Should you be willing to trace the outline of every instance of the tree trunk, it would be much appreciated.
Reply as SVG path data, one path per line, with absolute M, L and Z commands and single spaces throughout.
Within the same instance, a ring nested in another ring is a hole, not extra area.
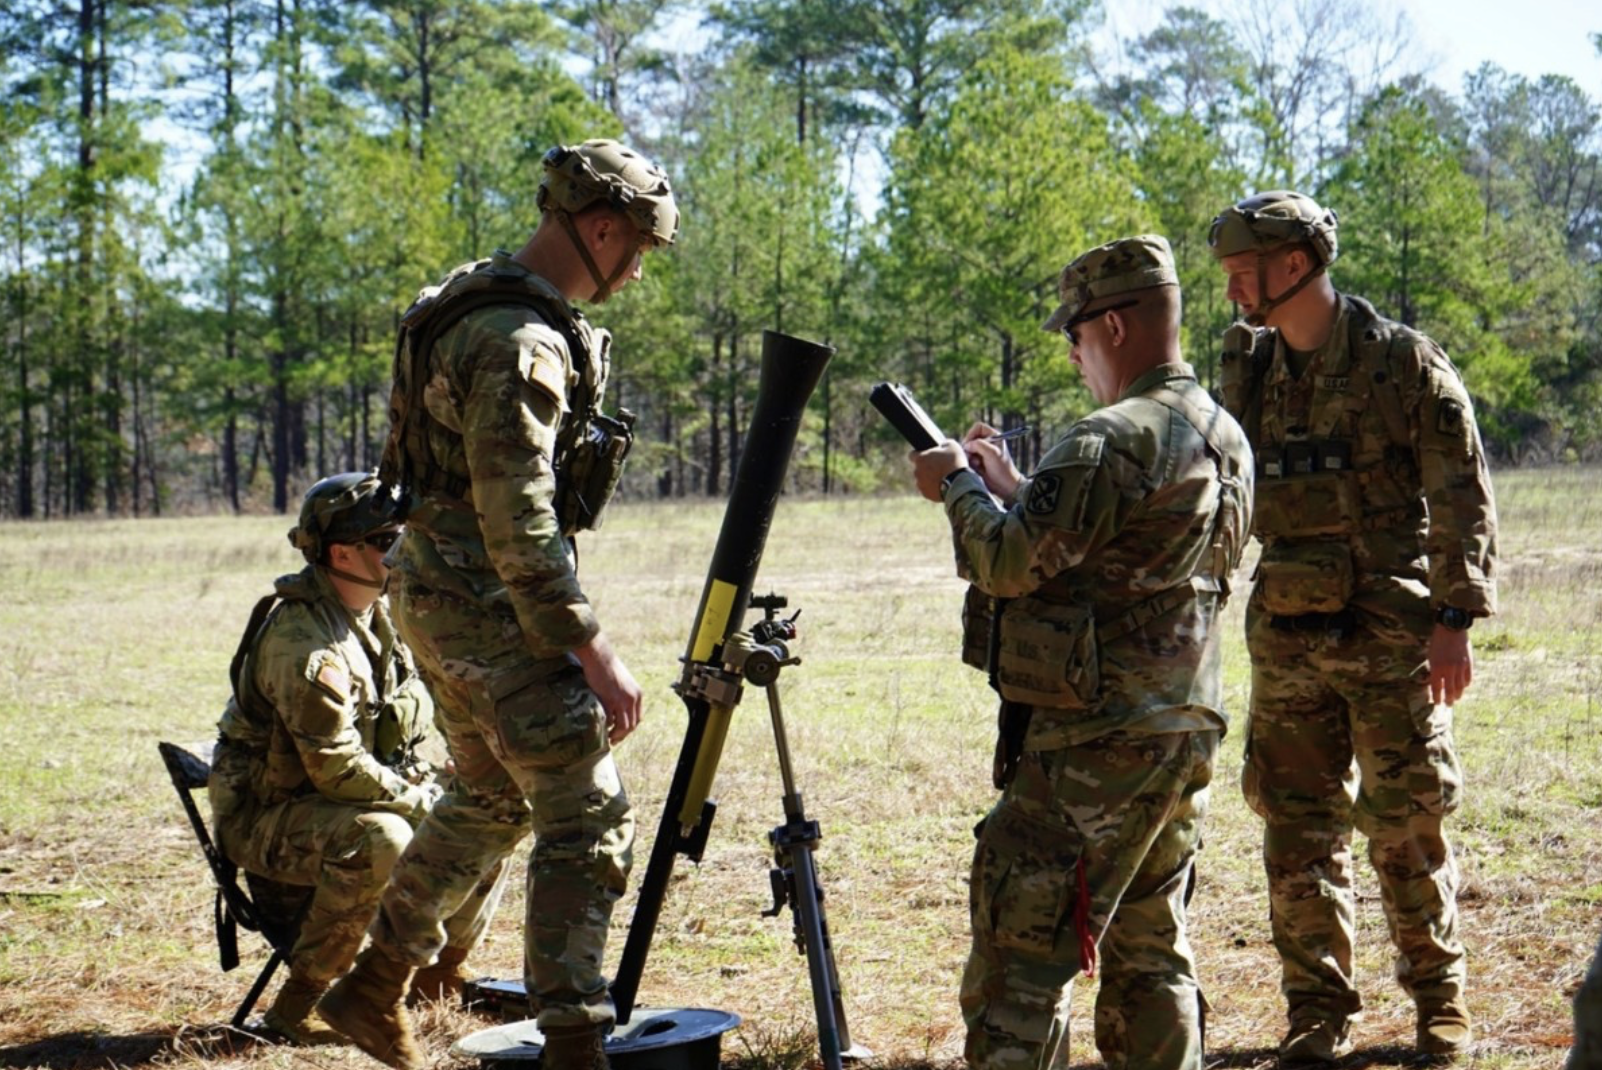
M 674 486 L 673 464 L 675 449 L 670 449 L 664 456 L 663 463 L 657 478 L 657 494 L 659 498 L 666 499 L 672 497 Z M 664 404 L 661 423 L 661 439 L 664 445 L 672 447 L 674 443 L 674 422 L 671 407 Z
M 722 468 L 720 406 L 717 387 L 721 379 L 722 333 L 714 333 L 712 341 L 712 358 L 708 380 L 714 387 L 709 396 L 708 455 L 705 480 L 705 492 L 709 495 L 716 495 L 721 478 Z

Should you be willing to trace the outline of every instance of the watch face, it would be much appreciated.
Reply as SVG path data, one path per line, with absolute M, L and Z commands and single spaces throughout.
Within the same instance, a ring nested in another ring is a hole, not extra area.
M 1471 625 L 1473 618 L 1468 612 L 1457 607 L 1447 606 L 1441 608 L 1438 614 L 1438 620 L 1443 626 L 1455 630 L 1465 630 Z

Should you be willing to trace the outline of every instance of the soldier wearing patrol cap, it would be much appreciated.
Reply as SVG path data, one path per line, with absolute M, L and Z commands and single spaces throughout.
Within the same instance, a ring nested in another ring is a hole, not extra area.
M 968 1064 L 978 1070 L 1048 1070 L 1064 1053 L 1071 981 L 1101 963 L 1102 977 L 1095 1013 L 1095 1040 L 1108 1066 L 1146 1070 L 1201 1070 L 1200 995 L 1185 930 L 1185 904 L 1218 743 L 1226 727 L 1221 693 L 1219 620 L 1250 524 L 1252 464 L 1242 430 L 1200 386 L 1179 353 L 1180 292 L 1167 241 L 1145 234 L 1099 246 L 1066 265 L 1059 280 L 1061 303 L 1044 328 L 1061 331 L 1099 409 L 1073 425 L 1026 479 L 980 423 L 964 439 L 913 455 L 916 482 L 924 497 L 943 502 L 955 537 L 957 572 L 992 601 L 994 634 L 964 645 L 995 651 L 989 670 L 1003 700 L 1004 733 L 1021 729 L 1016 759 L 998 763 L 1002 795 L 982 825 L 970 875 L 972 948 L 960 989 Z
M 289 976 L 265 1016 L 265 1025 L 294 1043 L 343 1042 L 312 1010 L 319 996 L 354 961 L 391 870 L 417 824 L 441 792 L 433 770 L 417 751 L 429 731 L 433 706 L 404 645 L 398 640 L 381 593 L 387 574 L 383 556 L 401 532 L 389 499 L 372 473 L 353 472 L 322 479 L 307 492 L 290 539 L 308 561 L 304 570 L 278 578 L 273 593 L 260 601 L 243 635 L 232 668 L 233 694 L 221 719 L 209 790 L 218 842 L 229 859 L 251 873 L 314 890 L 288 961 Z M 436 998 L 452 963 L 461 963 L 483 935 L 500 895 L 500 870 L 494 870 L 450 919 L 442 961 L 417 979 Z
M 1327 270 L 1337 255 L 1337 216 L 1300 193 L 1271 190 L 1223 210 L 1211 226 L 1210 245 L 1227 277 L 1227 294 L 1248 321 L 1227 333 L 1220 380 L 1223 401 L 1248 432 L 1258 463 L 1255 527 L 1263 551 L 1246 616 L 1253 680 L 1243 787 L 1250 804 L 1263 819 L 1273 938 L 1282 963 L 1290 1026 L 1279 1048 L 1284 1063 L 1336 1062 L 1350 1047 L 1350 1021 L 1362 1006 L 1352 975 L 1351 843 L 1354 825 L 1365 832 L 1397 958 L 1396 977 L 1415 1002 L 1418 1050 L 1444 1056 L 1467 1050 L 1472 1038 L 1455 898 L 1459 875 L 1442 824 L 1459 803 L 1462 781 L 1451 730 L 1451 707 L 1473 678 L 1469 627 L 1494 611 L 1495 512 L 1487 466 L 1468 395 L 1453 364 L 1429 337 L 1380 316 L 1366 300 L 1336 292 Z
M 631 442 L 632 415 L 600 409 L 611 360 L 610 338 L 573 307 L 574 300 L 599 303 L 641 276 L 642 253 L 674 242 L 680 216 L 666 175 L 649 160 L 613 140 L 553 148 L 543 159 L 537 228 L 518 252 L 462 266 L 422 294 L 403 318 L 391 398 L 391 433 L 379 474 L 400 488 L 409 528 L 396 553 L 395 618 L 434 694 L 457 777 L 403 854 L 382 900 L 371 947 L 320 1004 L 323 1016 L 370 1054 L 394 1067 L 417 1068 L 424 1059 L 401 1001 L 411 970 L 428 962 L 447 940 L 443 921 L 487 872 L 533 832 L 527 888 L 525 983 L 542 1032 L 546 1070 L 604 1070 L 603 1037 L 616 1018 L 601 965 L 610 916 L 629 873 L 635 821 L 611 752 L 639 723 L 641 690 L 602 630 L 577 581 L 572 537 L 597 525 Z

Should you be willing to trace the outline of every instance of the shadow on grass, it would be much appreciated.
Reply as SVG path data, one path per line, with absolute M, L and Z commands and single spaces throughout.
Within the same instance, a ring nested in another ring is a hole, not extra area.
M 1378 1068 L 1447 1066 L 1444 1059 L 1420 1054 L 1410 1047 L 1389 1045 L 1358 1050 L 1331 1066 L 1331 1070 L 1366 1070 Z M 1280 1064 L 1275 1046 L 1226 1050 L 1210 1050 L 1203 1061 L 1207 1070 L 1279 1070 Z M 723 1063 L 724 1070 L 779 1070 L 816 1063 L 815 1052 L 790 1046 L 778 1053 L 768 1050 L 730 1058 L 726 1054 Z M 965 1064 L 961 1059 L 937 1060 L 910 1058 L 891 1058 L 872 1062 L 873 1070 L 963 1070 Z M 1073 1060 L 1072 1070 L 1095 1070 L 1104 1064 L 1092 1058 L 1088 1061 Z
M 1366 1070 L 1377 1067 L 1431 1067 L 1448 1065 L 1448 1059 L 1421 1054 L 1411 1047 L 1399 1045 L 1384 1045 L 1357 1050 L 1330 1066 L 1334 1070 Z M 1236 1050 L 1208 1051 L 1205 1061 L 1206 1070 L 1276 1070 L 1280 1066 L 1276 1047 L 1264 1047 Z
M 174 1054 L 205 1060 L 235 1057 L 273 1041 L 227 1025 L 199 1028 L 182 1028 L 169 1032 L 118 1034 L 88 1031 L 69 1032 L 18 1045 L 0 1047 L 0 1067 L 43 1068 L 50 1070 L 98 1070 L 115 1067 L 138 1067 L 169 1061 Z

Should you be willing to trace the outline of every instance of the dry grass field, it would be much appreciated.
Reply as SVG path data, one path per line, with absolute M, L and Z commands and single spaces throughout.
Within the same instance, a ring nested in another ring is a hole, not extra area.
M 276 574 L 297 567 L 282 517 L 0 525 L 0 1067 L 208 1066 L 374 1068 L 351 1048 L 295 1050 L 256 1043 L 224 1025 L 264 955 L 260 940 L 242 933 L 243 968 L 220 973 L 211 929 L 212 888 L 156 752 L 157 740 L 205 741 L 226 695 L 225 668 L 250 607 Z M 958 586 L 939 509 L 913 499 L 781 502 L 757 590 L 778 589 L 801 609 L 800 664 L 780 680 L 801 789 L 826 835 L 818 855 L 853 1034 L 886 1067 L 960 1064 L 961 1031 L 954 993 L 966 946 L 966 873 L 973 824 L 987 809 L 993 703 L 982 678 L 956 661 Z M 1479 1041 L 1462 1064 L 1481 1070 L 1545 1070 L 1560 1066 L 1570 1037 L 1569 1004 L 1602 922 L 1602 471 L 1569 469 L 1509 473 L 1497 479 L 1502 519 L 1501 617 L 1474 629 L 1479 678 L 1458 711 L 1457 732 L 1469 779 L 1467 804 L 1451 825 L 1463 869 L 1463 912 Z M 745 1026 L 724 1040 L 725 1059 L 749 1067 L 795 1068 L 814 1061 L 805 963 L 790 946 L 788 918 L 768 919 L 766 831 L 780 822 L 778 770 L 764 704 L 753 694 L 738 712 L 716 791 L 721 809 L 703 865 L 678 867 L 639 996 L 644 1004 L 713 1006 L 743 1015 Z M 582 547 L 582 572 L 601 617 L 647 692 L 647 724 L 620 749 L 619 760 L 641 819 L 636 874 L 642 873 L 685 725 L 674 681 L 723 511 L 720 504 L 624 505 Z M 1283 1022 L 1258 853 L 1259 826 L 1238 794 L 1240 732 L 1225 740 L 1192 922 L 1202 976 L 1211 1003 L 1210 1066 L 1269 1067 Z M 1360 985 L 1368 1002 L 1347 1067 L 1413 1066 L 1411 1006 L 1394 983 L 1376 886 L 1365 862 L 1359 866 Z M 490 975 L 519 973 L 521 894 L 514 889 L 472 965 Z M 420 1019 L 439 1066 L 452 1039 L 483 1023 L 456 1009 L 431 1008 Z M 1226 671 L 1231 713 L 1244 714 L 1248 673 L 1235 606 Z M 1072 1065 L 1097 1064 L 1084 1016 L 1076 1016 Z M 614 957 L 634 902 L 618 910 Z

